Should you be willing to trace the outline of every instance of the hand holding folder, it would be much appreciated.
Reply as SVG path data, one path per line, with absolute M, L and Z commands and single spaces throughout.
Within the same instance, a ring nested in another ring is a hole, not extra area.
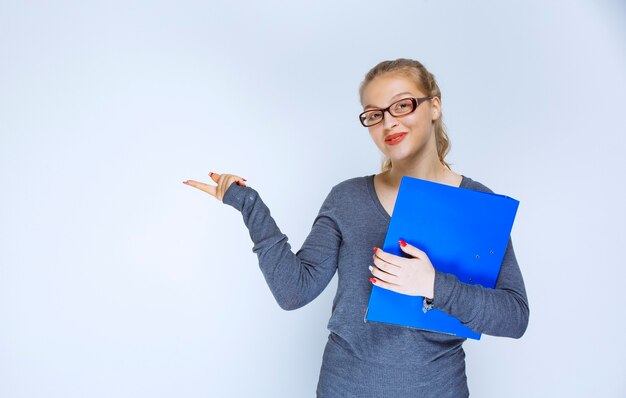
M 437 271 L 454 274 L 462 283 L 479 284 L 488 288 L 494 288 L 507 245 L 519 202 L 507 196 L 455 187 L 410 177 L 403 176 L 383 247 L 383 251 L 406 257 L 397 241 L 401 239 L 425 252 Z M 392 324 L 451 334 L 480 340 L 480 335 L 462 324 L 459 320 L 435 308 L 426 312 L 422 311 L 423 297 L 405 295 L 373 285 L 365 320 Z
M 404 257 L 389 253 L 380 248 L 374 247 L 375 252 L 373 259 L 376 269 L 372 266 L 369 267 L 371 273 L 378 279 L 370 278 L 370 280 L 378 286 L 389 289 L 402 294 L 414 296 L 423 295 L 426 297 L 433 297 L 435 271 L 427 254 L 418 248 L 403 241 L 399 241 L 401 249 L 409 258 Z

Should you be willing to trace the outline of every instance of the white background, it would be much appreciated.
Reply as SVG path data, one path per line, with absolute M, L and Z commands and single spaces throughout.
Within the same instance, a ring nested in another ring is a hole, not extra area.
M 454 170 L 521 201 L 512 236 L 527 288 L 531 312 L 529 328 L 520 340 L 487 336 L 465 344 L 470 392 L 477 397 L 622 397 L 626 395 L 625 239 L 624 172 L 626 81 L 626 5 L 620 1 L 350 1 L 239 2 L 175 1 L 56 1 L 0 1 L 0 364 L 0 397 L 314 397 L 336 280 L 312 304 L 291 313 L 279 309 L 263 279 L 241 214 L 204 193 L 182 184 L 187 178 L 209 182 L 208 171 L 240 174 L 259 192 L 295 251 L 301 246 L 329 189 L 345 179 L 379 172 L 380 154 L 359 121 L 358 85 L 367 71 L 381 60 L 403 57 L 421 60 L 438 78 L 452 149 L 448 158 Z

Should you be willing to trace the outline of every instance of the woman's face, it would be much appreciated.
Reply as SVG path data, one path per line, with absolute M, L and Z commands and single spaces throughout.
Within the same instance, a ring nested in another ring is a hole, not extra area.
M 420 103 L 413 112 L 403 116 L 397 117 L 392 116 L 389 112 L 385 112 L 382 121 L 368 128 L 371 137 L 382 153 L 389 157 L 394 165 L 414 161 L 425 155 L 434 155 L 437 160 L 436 143 L 434 135 L 433 121 L 439 118 L 440 112 L 440 106 L 439 97 Z M 412 81 L 405 77 L 398 75 L 384 75 L 375 78 L 364 88 L 362 102 L 364 110 L 375 109 L 384 109 L 397 100 L 410 97 L 420 98 L 427 96 Z M 399 140 L 393 140 L 394 137 L 400 137 Z M 429 150 L 434 152 L 429 154 Z

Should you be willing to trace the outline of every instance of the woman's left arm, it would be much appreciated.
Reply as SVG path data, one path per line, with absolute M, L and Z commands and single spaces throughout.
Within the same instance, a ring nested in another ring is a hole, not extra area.
M 496 336 L 519 338 L 526 332 L 529 319 L 529 307 L 523 278 L 514 252 L 511 237 L 508 242 L 496 284 L 493 289 L 477 285 L 472 285 L 461 282 L 457 277 L 451 274 L 435 271 L 433 307 L 441 310 L 459 319 L 463 324 L 476 332 Z

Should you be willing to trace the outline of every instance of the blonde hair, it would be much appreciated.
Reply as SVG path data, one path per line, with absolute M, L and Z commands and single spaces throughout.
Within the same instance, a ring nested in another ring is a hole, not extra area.
M 364 89 L 374 78 L 388 74 L 394 74 L 406 77 L 414 82 L 420 90 L 424 92 L 427 96 L 438 96 L 441 102 L 441 93 L 433 74 L 428 71 L 420 62 L 411 59 L 399 58 L 400 59 L 383 61 L 372 68 L 366 75 L 359 88 L 359 97 L 362 103 L 362 97 Z M 445 157 L 449 151 L 451 144 L 447 134 L 445 125 L 442 120 L 443 116 L 441 112 L 439 118 L 434 121 L 434 125 L 437 150 L 439 159 L 443 165 L 450 169 L 450 165 L 445 161 Z M 391 168 L 391 160 L 384 156 L 381 166 L 381 172 L 385 172 Z

